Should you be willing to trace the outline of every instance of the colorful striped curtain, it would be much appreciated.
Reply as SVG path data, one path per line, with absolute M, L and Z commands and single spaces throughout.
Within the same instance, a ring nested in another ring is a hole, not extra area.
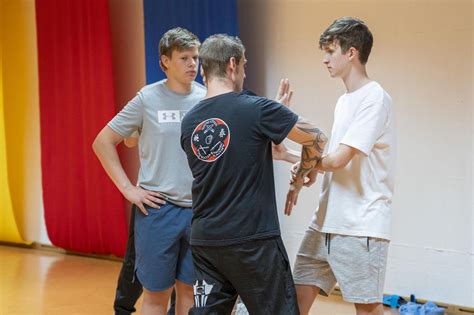
M 237 35 L 237 9 L 235 0 L 177 0 L 171 1 L 153 0 L 86 0 L 82 1 L 40 0 L 32 1 L 0 0 L 0 7 L 0 216 L 0 241 L 19 243 L 35 241 L 54 245 L 69 250 L 86 253 L 123 255 L 126 241 L 126 210 L 124 199 L 108 177 L 92 151 L 91 144 L 97 133 L 127 102 L 145 82 L 150 83 L 165 77 L 158 65 L 158 40 L 166 30 L 178 26 L 188 28 L 202 40 L 213 33 L 225 33 Z M 120 149 L 121 159 L 132 180 L 137 168 L 137 160 L 131 156 L 130 151 Z

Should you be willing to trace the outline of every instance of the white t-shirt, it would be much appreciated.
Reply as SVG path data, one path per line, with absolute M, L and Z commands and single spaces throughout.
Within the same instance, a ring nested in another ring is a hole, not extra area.
M 318 209 L 312 219 L 311 227 L 321 232 L 355 236 L 374 237 L 390 240 L 391 205 L 394 186 L 396 143 L 394 116 L 391 98 L 377 82 L 372 81 L 355 91 L 342 95 L 336 104 L 332 131 L 328 147 L 328 153 L 334 152 L 341 143 L 357 149 L 363 153 L 356 154 L 344 168 L 333 172 L 326 172 L 324 176 L 321 195 Z

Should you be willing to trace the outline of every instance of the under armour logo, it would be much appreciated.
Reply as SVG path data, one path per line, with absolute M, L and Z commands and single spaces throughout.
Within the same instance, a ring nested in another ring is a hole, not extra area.
M 195 307 L 197 308 L 206 306 L 208 296 L 210 293 L 214 285 L 209 284 L 204 280 L 197 280 L 195 284 L 194 283 L 193 288 L 195 303 Z
M 187 111 L 171 110 L 166 110 L 162 111 L 157 111 L 158 117 L 158 122 L 161 123 L 180 123 L 186 112 Z
M 170 116 L 172 120 L 176 119 L 176 115 L 175 113 L 171 113 L 170 115 L 166 112 L 162 112 L 162 118 L 165 120 L 167 120 L 169 116 Z

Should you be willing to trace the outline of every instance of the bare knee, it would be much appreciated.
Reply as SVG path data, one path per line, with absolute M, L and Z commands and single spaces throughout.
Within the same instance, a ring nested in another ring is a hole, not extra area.
M 383 307 L 381 303 L 372 303 L 370 304 L 355 304 L 356 312 L 357 315 L 383 315 Z
M 178 280 L 176 280 L 175 287 L 177 294 L 180 294 L 191 295 L 192 297 L 193 293 L 193 289 L 191 285 L 185 283 Z
M 168 302 L 169 299 L 173 288 L 171 288 L 161 291 L 154 292 L 143 288 L 143 302 L 147 304 L 163 306 L 167 306 Z
M 193 294 L 193 290 L 192 286 L 184 283 L 178 280 L 177 280 L 175 285 L 176 293 L 176 314 L 180 315 L 183 314 L 187 315 L 189 311 L 189 309 L 193 306 L 194 300 Z
M 299 310 L 301 315 L 307 315 L 309 312 L 315 299 L 319 293 L 321 289 L 317 287 L 312 285 L 296 285 L 296 290 Z

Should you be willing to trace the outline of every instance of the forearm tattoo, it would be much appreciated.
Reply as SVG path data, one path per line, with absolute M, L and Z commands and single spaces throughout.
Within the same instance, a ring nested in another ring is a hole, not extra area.
M 308 139 L 302 143 L 302 150 L 301 161 L 299 169 L 297 172 L 296 176 L 302 178 L 307 174 L 321 161 L 324 150 L 327 140 L 326 135 L 319 129 L 310 123 L 301 118 L 300 118 L 296 125 L 297 128 L 307 134 L 308 134 Z

